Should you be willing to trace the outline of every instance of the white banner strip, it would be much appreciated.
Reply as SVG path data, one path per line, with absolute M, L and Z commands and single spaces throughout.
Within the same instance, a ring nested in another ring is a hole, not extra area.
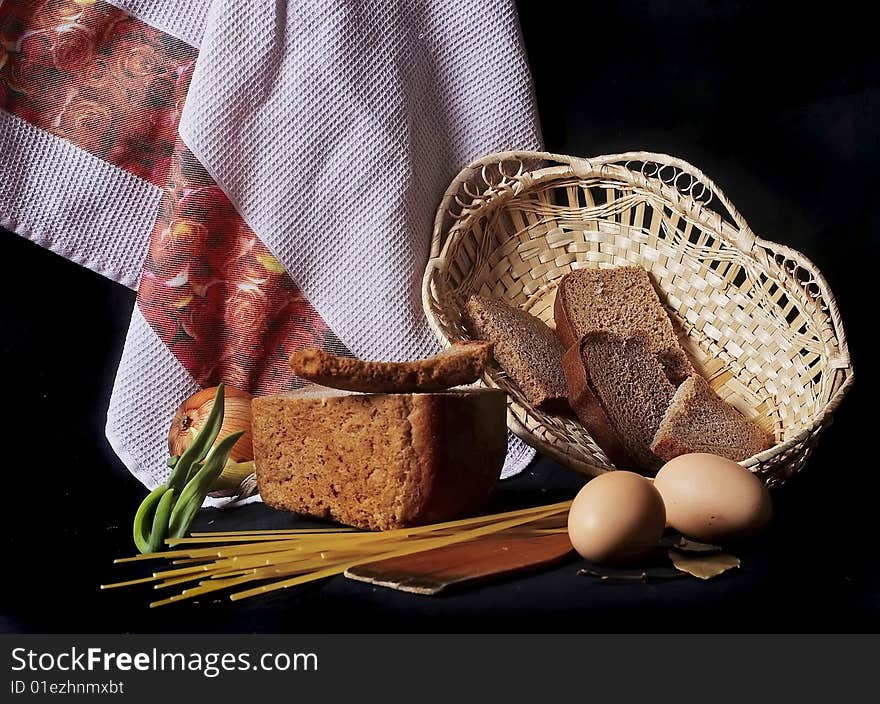
M 106 435 L 115 452 L 132 473 L 150 489 L 165 481 L 170 471 L 166 463 L 169 453 L 167 441 L 171 421 L 180 403 L 199 389 L 191 376 L 154 332 L 135 305 L 111 398 L 106 427 Z
M 7 112 L 0 110 L 0 225 L 25 237 L 54 252 L 131 288 L 137 287 L 162 192 L 159 188 Z

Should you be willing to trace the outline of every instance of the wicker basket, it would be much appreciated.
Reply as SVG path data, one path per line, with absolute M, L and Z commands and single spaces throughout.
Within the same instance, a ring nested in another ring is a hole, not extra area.
M 651 273 L 692 361 L 719 394 L 774 435 L 776 446 L 743 462 L 773 487 L 800 470 L 852 381 L 853 373 L 837 305 L 823 277 L 804 256 L 786 247 L 758 238 L 716 185 L 690 164 L 662 154 L 636 152 L 586 159 L 537 152 L 504 152 L 483 157 L 462 171 L 447 190 L 436 216 L 430 261 L 423 282 L 423 304 L 433 330 L 444 344 L 469 337 L 461 322 L 461 307 L 473 292 L 504 299 L 553 325 L 553 304 L 557 283 L 564 274 L 577 268 L 639 264 Z M 571 468 L 591 476 L 615 468 L 578 421 L 536 411 L 501 370 L 491 370 L 483 381 L 508 392 L 508 427 L 526 442 Z

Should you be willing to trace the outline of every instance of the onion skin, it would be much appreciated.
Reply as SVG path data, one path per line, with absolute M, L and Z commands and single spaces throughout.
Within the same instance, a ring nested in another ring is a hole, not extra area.
M 168 437 L 169 451 L 172 456 L 179 456 L 185 451 L 204 424 L 212 408 L 217 387 L 204 388 L 184 401 L 174 415 Z M 244 430 L 244 434 L 231 450 L 230 460 L 236 462 L 247 462 L 254 459 L 252 430 L 251 394 L 226 385 L 224 397 L 224 420 L 218 437 L 218 441 L 237 431 Z

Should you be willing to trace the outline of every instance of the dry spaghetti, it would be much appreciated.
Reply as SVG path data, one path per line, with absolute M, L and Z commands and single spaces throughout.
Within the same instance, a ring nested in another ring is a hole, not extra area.
M 237 600 L 288 588 L 340 574 L 357 565 L 441 548 L 458 543 L 477 541 L 498 533 L 540 535 L 564 531 L 564 518 L 572 502 L 565 502 L 411 528 L 404 528 L 380 532 L 363 532 L 344 528 L 230 531 L 211 533 L 194 533 L 191 537 L 166 539 L 170 550 L 143 554 L 114 561 L 124 563 L 163 559 L 169 562 L 166 568 L 153 571 L 151 576 L 103 585 L 102 589 L 153 583 L 156 589 L 191 584 L 179 593 L 150 603 L 154 607 L 185 600 L 218 591 L 231 590 L 230 599 Z

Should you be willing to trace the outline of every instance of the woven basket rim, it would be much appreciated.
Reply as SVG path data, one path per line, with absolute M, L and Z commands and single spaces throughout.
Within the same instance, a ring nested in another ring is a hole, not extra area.
M 830 395 L 821 408 L 796 435 L 742 462 L 747 467 L 784 453 L 824 427 L 853 383 L 854 377 L 846 336 L 836 300 L 825 278 L 811 260 L 793 248 L 758 237 L 720 188 L 701 171 L 684 160 L 657 152 L 635 151 L 585 158 L 540 151 L 503 151 L 484 155 L 464 167 L 447 188 L 435 215 L 430 254 L 422 284 L 423 307 L 433 333 L 444 346 L 451 344 L 439 325 L 431 303 L 434 272 L 444 261 L 447 249 L 453 241 L 457 231 L 466 232 L 470 222 L 488 208 L 496 208 L 533 187 L 572 177 L 580 179 L 610 177 L 649 191 L 678 208 L 686 216 L 712 226 L 728 246 L 734 247 L 746 256 L 760 261 L 788 284 L 786 290 L 799 297 L 804 306 L 816 308 L 818 304 L 809 300 L 795 274 L 796 268 L 805 271 L 817 288 L 826 307 L 823 314 L 829 319 L 837 353 L 827 361 L 828 372 L 833 374 Z M 478 200 L 466 206 L 458 199 L 465 184 L 487 167 L 495 167 L 503 162 L 519 162 L 520 168 L 516 174 L 504 174 L 514 182 L 512 187 L 499 190 L 483 201 Z M 685 195 L 674 185 L 655 177 L 667 165 L 687 174 L 705 187 L 727 212 L 729 220 L 713 208 L 704 207 Z M 537 437 L 508 408 L 508 427 L 546 454 L 567 457 L 565 452 Z M 661 165 L 651 177 L 628 168 L 630 161 Z M 797 265 L 790 271 L 778 263 L 776 256 Z M 463 211 L 458 217 L 450 212 L 457 200 Z M 532 170 L 525 167 L 528 162 L 548 163 Z M 576 463 L 603 471 L 607 469 L 574 459 Z
M 531 175 L 529 186 L 546 178 L 554 178 L 566 174 L 584 177 L 603 174 L 602 168 L 614 167 L 614 161 L 650 161 L 669 164 L 691 175 L 707 186 L 725 207 L 740 227 L 741 237 L 728 239 L 728 244 L 751 256 L 754 247 L 759 246 L 771 252 L 797 261 L 814 279 L 821 291 L 823 299 L 828 307 L 838 345 L 838 359 L 832 361 L 835 368 L 852 370 L 846 334 L 840 316 L 838 304 L 825 278 L 817 266 L 799 250 L 756 236 L 745 219 L 716 184 L 701 171 L 684 160 L 661 153 L 642 151 L 632 151 L 594 157 L 588 159 L 542 151 L 505 151 L 484 155 L 462 169 L 447 189 L 436 212 L 429 259 L 422 283 L 423 306 L 434 333 L 445 346 L 449 343 L 436 327 L 428 304 L 428 298 L 432 269 L 441 258 L 443 248 L 448 246 L 451 232 L 443 232 L 443 223 L 447 208 L 458 193 L 460 187 L 475 171 L 503 160 L 552 160 L 573 170 L 560 172 L 556 165 L 522 173 Z M 522 188 L 502 193 L 492 202 L 494 207 L 522 192 Z M 476 216 L 478 209 L 463 218 L 458 229 L 463 229 L 467 221 Z M 648 188 L 666 199 L 670 194 L 645 184 Z M 748 248 L 743 248 L 743 242 L 748 242 Z

